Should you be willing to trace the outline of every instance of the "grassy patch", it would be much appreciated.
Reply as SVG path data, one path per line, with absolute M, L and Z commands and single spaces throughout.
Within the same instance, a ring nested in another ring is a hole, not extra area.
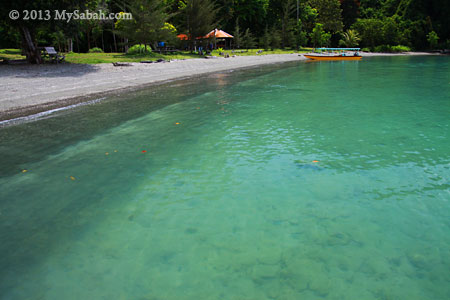
M 313 48 L 302 48 L 302 49 L 298 51 L 299 50 L 278 49 L 271 50 L 257 49 L 242 49 L 234 50 L 224 50 L 223 52 L 230 55 L 230 56 L 234 55 L 239 56 L 247 56 L 277 54 L 285 54 L 300 53 L 304 53 L 311 52 Z M 213 50 L 212 55 L 217 56 L 219 56 L 219 52 L 217 50 Z M 258 51 L 262 51 L 262 52 L 258 54 Z
M 122 53 L 72 53 L 66 54 L 66 62 L 72 63 L 89 64 L 105 63 L 120 62 L 133 62 L 150 61 L 154 61 L 158 59 L 164 59 L 166 60 L 177 59 L 200 58 L 201 56 L 187 52 L 178 52 L 180 53 L 168 54 L 161 54 L 157 53 L 141 54 L 129 55 Z
M 0 60 L 4 59 L 7 60 L 14 60 L 25 59 L 26 57 L 21 55 L 21 50 L 19 49 L 0 49 Z
M 85 64 L 112 63 L 113 62 L 130 62 L 153 61 L 160 59 L 170 60 L 175 59 L 182 59 L 199 58 L 204 57 L 187 51 L 183 51 L 170 54 L 161 54 L 153 52 L 145 54 L 135 54 L 131 55 L 122 53 L 69 53 L 65 54 L 65 61 L 70 63 Z M 250 49 L 248 50 L 235 50 L 234 54 L 231 50 L 225 50 L 224 52 L 230 55 L 244 56 L 255 55 L 279 54 L 302 53 L 309 52 L 311 49 L 303 49 L 300 51 L 288 50 L 284 49 L 266 50 L 259 54 L 256 53 L 261 49 Z M 25 59 L 25 57 L 21 55 L 21 50 L 17 49 L 0 49 L 0 59 Z M 211 55 L 219 56 L 219 52 L 215 49 Z

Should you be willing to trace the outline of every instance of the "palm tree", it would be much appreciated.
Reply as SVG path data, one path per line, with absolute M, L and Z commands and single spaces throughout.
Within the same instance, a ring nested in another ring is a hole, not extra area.
M 354 47 L 358 45 L 360 40 L 360 38 L 357 31 L 349 29 L 344 34 L 343 32 L 343 37 L 340 41 L 340 44 L 345 46 L 348 47 Z

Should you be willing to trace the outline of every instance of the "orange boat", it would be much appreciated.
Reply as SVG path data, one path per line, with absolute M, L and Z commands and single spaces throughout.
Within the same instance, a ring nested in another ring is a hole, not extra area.
M 363 57 L 359 55 L 360 48 L 319 48 L 315 49 L 316 53 L 308 54 L 303 55 L 309 59 L 321 61 L 350 61 L 359 60 Z M 354 53 L 349 53 L 350 50 Z

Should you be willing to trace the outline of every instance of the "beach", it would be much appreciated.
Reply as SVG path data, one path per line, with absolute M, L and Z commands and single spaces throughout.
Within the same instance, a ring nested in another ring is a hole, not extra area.
M 93 65 L 73 64 L 17 65 L 6 65 L 0 67 L 0 121 L 24 116 L 91 100 L 113 93 L 157 83 L 161 83 L 174 80 L 211 73 L 222 72 L 242 68 L 254 67 L 261 65 L 306 60 L 303 55 L 295 54 L 281 54 L 277 55 L 241 56 L 226 58 L 221 57 L 192 59 L 146 64 L 148 63 L 131 63 L 127 66 L 116 67 L 111 64 L 97 64 Z M 424 55 L 428 53 L 415 53 L 399 54 L 363 53 L 362 56 L 398 55 Z

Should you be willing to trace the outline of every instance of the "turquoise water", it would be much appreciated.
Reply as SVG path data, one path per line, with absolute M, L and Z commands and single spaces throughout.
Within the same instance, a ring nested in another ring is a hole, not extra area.
M 365 59 L 359 62 L 295 63 L 244 71 L 225 73 L 124 94 L 38 120 L 0 129 L 0 299 L 294 299 L 450 299 L 450 144 L 448 135 L 450 123 L 450 61 L 448 57 L 388 57 Z

